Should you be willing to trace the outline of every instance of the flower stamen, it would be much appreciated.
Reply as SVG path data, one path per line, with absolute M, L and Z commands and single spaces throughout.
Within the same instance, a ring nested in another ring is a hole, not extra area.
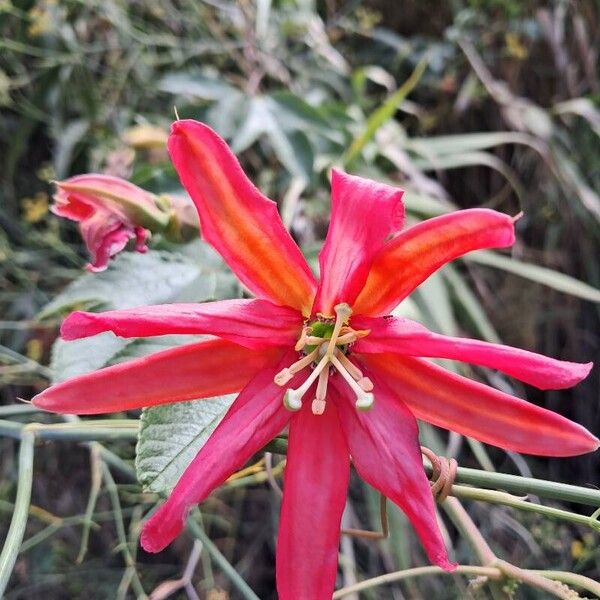
M 336 319 L 333 331 L 326 351 L 327 356 L 332 357 L 334 353 L 342 327 L 347 324 L 347 322 L 352 313 L 352 311 L 349 305 L 345 303 L 342 303 L 335 306 L 334 309 L 336 313 Z
M 371 393 L 364 390 L 350 374 L 336 356 L 332 355 L 330 359 L 332 363 L 354 392 L 357 399 L 355 405 L 358 410 L 368 410 L 373 407 L 374 399 L 374 395 Z
M 330 356 L 324 355 L 314 370 L 300 387 L 296 389 L 291 388 L 287 389 L 284 395 L 284 405 L 290 410 L 294 411 L 299 410 L 302 406 L 302 398 L 329 362 Z
M 297 342 L 294 349 L 298 351 L 302 350 L 307 343 L 307 339 L 310 334 L 313 328 L 309 326 L 304 326 L 302 330 L 301 334 Z
M 315 365 L 313 371 L 300 387 L 296 389 L 290 388 L 286 390 L 283 401 L 286 408 L 293 411 L 299 410 L 303 406 L 302 398 L 318 378 L 317 386 L 311 409 L 314 415 L 322 415 L 326 408 L 328 380 L 333 366 L 348 383 L 356 395 L 356 407 L 361 410 L 366 410 L 372 407 L 374 400 L 372 381 L 351 361 L 346 356 L 349 345 L 369 334 L 371 330 L 355 330 L 348 324 L 353 309 L 346 303 L 340 303 L 334 307 L 336 315 L 335 320 L 331 317 L 318 314 L 316 320 L 311 323 L 305 322 L 295 347 L 295 351 L 303 351 L 305 355 L 289 367 L 283 369 L 275 375 L 274 382 L 280 386 L 285 386 L 301 370 L 311 365 Z
M 319 347 L 317 348 L 310 353 L 294 363 L 289 367 L 283 369 L 274 376 L 274 381 L 277 385 L 282 386 L 288 383 L 292 379 L 295 374 L 311 364 L 315 360 L 317 359 Z
M 324 413 L 326 405 L 326 397 L 329 375 L 329 368 L 325 368 L 320 372 L 316 392 L 316 396 L 312 403 L 311 409 L 314 415 L 320 415 Z

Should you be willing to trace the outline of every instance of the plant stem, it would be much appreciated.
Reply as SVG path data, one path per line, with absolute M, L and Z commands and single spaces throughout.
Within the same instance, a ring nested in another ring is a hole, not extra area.
M 502 575 L 499 569 L 492 567 L 488 567 L 464 565 L 459 565 L 455 571 L 451 573 L 443 570 L 439 567 L 431 566 L 418 567 L 381 575 L 338 590 L 332 595 L 332 600 L 337 600 L 354 593 L 363 591 L 389 583 L 395 582 L 412 578 L 434 575 L 442 575 L 451 576 L 455 573 L 461 573 L 461 574 L 487 577 L 491 579 L 501 579 Z
M 332 600 L 338 600 L 354 593 L 368 590 L 386 584 L 418 577 L 437 575 L 453 575 L 457 573 L 487 578 L 497 581 L 503 578 L 503 571 L 497 567 L 489 567 L 465 565 L 459 565 L 453 573 L 447 572 L 436 566 L 427 566 L 408 569 L 386 574 L 363 581 L 336 591 L 332 596 Z M 541 576 L 547 580 L 559 581 L 577 586 L 600 597 L 600 584 L 584 576 L 567 572 L 557 571 L 531 570 L 529 573 Z
M 223 572 L 237 589 L 241 596 L 246 600 L 261 600 L 253 591 L 238 573 L 207 535 L 202 527 L 198 524 L 194 518 L 189 518 L 187 522 L 187 526 L 193 536 L 202 542 L 203 546 Z
M 22 436 L 22 431 L 31 431 L 38 439 L 55 439 L 77 441 L 117 440 L 117 439 L 136 440 L 139 427 L 139 421 L 135 419 L 103 419 L 98 420 L 69 423 L 43 424 L 37 423 L 22 424 L 7 420 L 0 420 L 0 434 L 18 439 Z
M 528 512 L 534 512 L 548 517 L 572 522 L 577 524 L 592 527 L 595 531 L 600 531 L 600 521 L 596 518 L 592 516 L 582 515 L 554 507 L 550 507 L 527 501 L 504 492 L 465 486 L 453 485 L 451 494 L 456 497 L 496 504 L 500 504 Z
M 575 502 L 596 507 L 600 507 L 600 490 L 565 484 L 558 482 L 544 480 L 481 470 L 459 467 L 457 471 L 456 482 L 491 489 L 499 489 L 509 492 L 523 495 L 532 494 L 537 496 L 571 502 Z M 426 472 L 431 475 L 431 467 L 425 466 Z
M 458 467 L 455 481 L 459 484 L 467 484 L 482 488 L 501 490 L 525 496 L 529 494 L 569 502 L 575 502 L 600 508 L 600 490 L 539 479 L 468 468 Z M 287 451 L 287 439 L 283 437 L 277 437 L 265 447 L 265 450 L 284 455 Z M 432 475 L 432 469 L 428 462 L 423 465 L 428 476 Z
M 0 557 L 0 597 L 3 597 L 17 557 L 24 534 L 28 516 L 31 494 L 33 474 L 33 465 L 35 436 L 31 433 L 25 431 L 21 438 L 19 457 L 19 466 L 18 485 L 15 506 L 9 530 Z

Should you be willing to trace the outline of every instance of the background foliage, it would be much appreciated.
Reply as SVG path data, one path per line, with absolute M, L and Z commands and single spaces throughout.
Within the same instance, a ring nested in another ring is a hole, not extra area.
M 122 254 L 103 276 L 80 275 L 86 257 L 75 229 L 47 212 L 52 180 L 91 170 L 117 174 L 155 192 L 181 191 L 163 144 L 173 112 L 205 121 L 226 137 L 260 187 L 279 202 L 284 220 L 313 261 L 326 231 L 329 210 L 327 172 L 335 165 L 404 187 L 411 221 L 459 208 L 485 206 L 524 216 L 517 224 L 518 242 L 511 256 L 481 252 L 429 279 L 401 309 L 438 331 L 503 341 L 568 360 L 597 360 L 599 343 L 600 172 L 597 52 L 599 13 L 595 2 L 518 2 L 514 0 L 432 0 L 427 2 L 351 1 L 265 0 L 184 2 L 44 0 L 33 2 L 4 0 L 0 2 L 0 282 L 0 399 L 8 405 L 56 380 L 173 344 L 173 339 L 127 343 L 109 336 L 53 345 L 61 316 L 75 307 L 101 309 L 179 300 L 201 300 L 239 295 L 240 291 L 215 255 L 199 242 L 176 248 L 157 238 L 149 255 Z M 203 505 L 203 525 L 216 546 L 199 530 L 181 538 L 167 552 L 153 557 L 136 550 L 140 521 L 157 500 L 154 457 L 166 454 L 142 440 L 137 464 L 146 492 L 132 479 L 135 429 L 120 419 L 105 447 L 56 440 L 36 449 L 31 518 L 6 598 L 122 598 L 149 593 L 165 579 L 180 577 L 186 563 L 199 556 L 190 539 L 200 536 L 205 545 L 192 581 L 201 598 L 247 597 L 226 569 L 231 564 L 262 599 L 273 598 L 274 543 L 279 499 L 260 466 L 223 488 Z M 598 534 L 593 530 L 487 504 L 470 503 L 469 510 L 500 556 L 524 567 L 554 567 L 599 577 Z M 422 431 L 426 442 L 440 452 L 457 454 L 460 464 L 587 485 L 597 482 L 598 456 L 548 461 L 511 455 L 430 429 Z M 402 514 L 392 510 L 390 539 L 380 543 L 344 541 L 341 583 L 426 563 Z M 469 372 L 561 412 L 596 432 L 600 431 L 598 369 L 574 390 L 542 393 L 489 374 Z M 430 579 L 377 588 L 364 598 L 488 597 L 486 590 L 468 592 L 458 578 L 450 592 L 447 581 Z M 8 527 L 17 485 L 16 443 L 1 438 L 0 531 Z M 378 498 L 357 481 L 353 484 L 346 525 L 379 529 Z M 146 411 L 141 423 L 146 433 L 159 423 L 180 417 Z M 469 562 L 471 550 L 449 529 L 459 560 Z M 3 414 L 14 421 L 57 419 L 24 411 Z M 545 597 L 518 588 L 515 598 Z M 202 427 L 181 434 L 197 441 Z

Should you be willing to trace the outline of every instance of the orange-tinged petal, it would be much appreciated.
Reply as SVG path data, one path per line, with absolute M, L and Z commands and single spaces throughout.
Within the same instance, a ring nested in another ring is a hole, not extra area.
M 367 281 L 353 307 L 354 314 L 377 316 L 387 314 L 415 289 L 421 283 L 445 264 L 471 251 L 479 249 L 507 247 L 514 243 L 514 221 L 511 217 L 489 209 L 469 209 L 444 215 L 424 221 L 404 231 L 385 245 L 374 259 Z
M 419 419 L 505 449 L 523 453 L 547 456 L 573 456 L 593 451 L 599 447 L 600 441 L 583 427 L 556 413 L 446 370 L 425 360 L 385 353 L 387 354 L 354 354 L 378 379 L 383 379 L 387 385 L 410 410 Z
M 451 359 L 499 370 L 515 378 L 542 389 L 562 389 L 574 386 L 589 375 L 593 363 L 577 363 L 559 360 L 518 348 L 471 339 L 445 336 L 430 331 L 420 324 L 408 319 L 393 317 L 382 318 L 358 317 L 353 320 L 353 327 L 371 331 L 368 336 L 358 341 L 353 347 L 353 352 L 364 353 L 377 353 L 386 352 L 409 356 Z
M 32 403 L 39 408 L 57 413 L 78 414 L 95 414 L 116 412 L 174 402 L 212 397 L 223 394 L 238 392 L 266 365 L 277 361 L 281 354 L 279 349 L 250 350 L 228 341 L 217 339 L 211 339 L 174 348 L 132 361 L 119 364 L 77 377 L 52 386 L 33 398 Z
M 168 144 L 170 155 L 182 182 L 195 204 L 200 218 L 201 234 L 220 254 L 246 287 L 257 296 L 279 304 L 295 308 L 308 317 L 316 287 L 316 282 L 301 252 L 285 228 L 278 213 L 276 204 L 264 196 L 247 178 L 236 158 L 223 140 L 206 125 L 191 119 L 174 122 Z
M 344 302 L 350 304 L 355 301 L 365 283 L 374 257 L 384 244 L 387 238 L 401 228 L 403 222 L 404 210 L 402 199 L 404 192 L 399 189 L 361 177 L 351 175 L 333 169 L 331 181 L 332 207 L 330 224 L 325 242 L 319 254 L 320 280 L 313 312 L 334 316 L 334 305 Z

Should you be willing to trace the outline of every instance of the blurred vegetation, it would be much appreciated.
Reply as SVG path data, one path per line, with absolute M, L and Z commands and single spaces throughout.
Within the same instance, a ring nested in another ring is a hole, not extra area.
M 170 2 L 100 0 L 0 0 L 0 359 L 1 404 L 11 404 L 45 386 L 53 375 L 48 366 L 61 311 L 37 318 L 42 308 L 80 274 L 86 257 L 75 228 L 48 213 L 53 180 L 92 170 L 115 174 L 155 192 L 181 191 L 163 143 L 176 106 L 178 115 L 206 121 L 228 140 L 255 182 L 279 203 L 283 218 L 310 258 L 314 258 L 326 231 L 329 207 L 328 170 L 334 165 L 405 187 L 409 219 L 417 220 L 457 208 L 485 206 L 513 214 L 523 211 L 512 256 L 483 254 L 446 269 L 416 292 L 407 310 L 438 331 L 495 339 L 569 360 L 597 360 L 600 337 L 597 289 L 600 285 L 600 87 L 597 63 L 600 9 L 594 1 L 438 0 L 423 2 L 308 0 Z M 141 518 L 157 499 L 117 470 L 117 488 L 85 445 L 48 441 L 36 454 L 30 523 L 7 598 L 132 598 L 132 580 L 149 592 L 163 580 L 180 577 L 190 555 L 191 539 L 184 536 L 162 555 L 135 554 Z M 224 488 L 203 505 L 204 524 L 213 542 L 262 599 L 274 598 L 274 551 L 278 498 L 270 487 L 255 485 Z M 500 556 L 522 566 L 558 568 L 600 577 L 597 532 L 488 504 L 471 503 L 468 509 Z M 428 431 L 439 451 L 455 451 L 462 466 L 488 467 L 583 485 L 598 483 L 599 456 L 559 460 L 523 459 Z M 401 513 L 391 511 L 391 537 L 381 544 L 358 542 L 342 547 L 351 568 L 342 570 L 345 582 L 426 563 Z M 519 387 L 492 374 L 488 379 L 600 431 L 598 369 L 574 390 L 544 393 Z M 364 598 L 488 598 L 487 592 L 433 578 L 377 588 Z M 16 486 L 16 442 L 1 438 L 0 532 L 8 527 Z M 194 581 L 201 598 L 243 597 L 203 551 Z M 378 528 L 377 498 L 357 481 L 351 492 L 350 525 Z M 76 563 L 91 488 L 97 494 L 87 554 Z M 110 441 L 106 446 L 128 465 L 135 453 L 131 441 Z M 138 561 L 137 576 L 121 554 L 123 527 Z M 462 562 L 470 560 L 469 549 L 458 538 L 455 549 Z M 222 282 L 210 292 L 194 290 L 198 301 L 231 284 Z M 520 588 L 514 598 L 544 598 Z M 172 250 L 164 240 L 156 239 L 155 248 Z

